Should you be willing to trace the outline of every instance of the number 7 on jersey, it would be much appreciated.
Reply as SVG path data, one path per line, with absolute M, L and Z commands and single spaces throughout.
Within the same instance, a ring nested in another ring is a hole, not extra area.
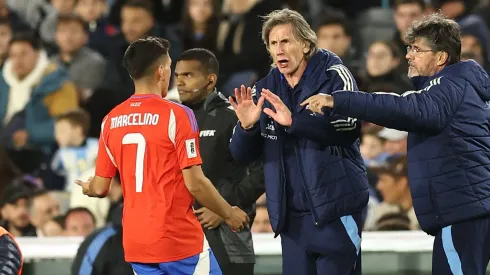
M 140 133 L 129 133 L 123 136 L 122 143 L 123 145 L 136 144 L 137 146 L 135 171 L 136 187 L 136 192 L 142 192 L 143 183 L 144 167 L 144 163 L 146 148 L 146 141 L 144 136 Z

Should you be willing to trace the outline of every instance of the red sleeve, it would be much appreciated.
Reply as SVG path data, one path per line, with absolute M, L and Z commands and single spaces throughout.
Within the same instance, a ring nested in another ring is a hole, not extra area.
M 176 124 L 175 147 L 176 147 L 179 164 L 181 169 L 184 169 L 196 165 L 201 165 L 202 161 L 199 148 L 199 131 L 196 119 L 192 110 L 186 107 L 183 107 L 186 112 L 176 116 Z
M 112 154 L 111 153 L 104 140 L 105 136 L 105 131 L 104 127 L 107 117 L 102 124 L 102 130 L 100 135 L 99 142 L 98 153 L 96 163 L 96 176 L 107 178 L 111 178 L 115 176 L 117 171 Z

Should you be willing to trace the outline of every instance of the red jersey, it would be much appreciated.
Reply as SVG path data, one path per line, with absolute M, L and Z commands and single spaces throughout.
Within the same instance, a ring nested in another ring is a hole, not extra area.
M 192 208 L 194 200 L 184 183 L 182 169 L 195 165 L 202 164 L 199 148 L 199 130 L 193 111 L 186 107 L 161 98 L 156 95 L 134 95 L 115 108 L 104 118 L 101 131 L 96 169 L 96 176 L 107 178 L 115 176 L 116 170 L 119 170 L 123 191 L 124 202 L 123 213 L 123 244 L 126 262 L 155 263 L 177 261 L 201 253 L 207 246 L 202 228 L 195 215 Z

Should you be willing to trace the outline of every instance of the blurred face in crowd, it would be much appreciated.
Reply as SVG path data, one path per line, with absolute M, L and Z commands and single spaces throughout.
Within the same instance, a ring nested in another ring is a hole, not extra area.
M 49 193 L 33 198 L 31 204 L 31 223 L 36 227 L 42 227 L 46 222 L 50 220 L 54 217 L 60 214 L 60 207 L 58 201 L 54 198 L 52 194 Z
M 76 145 L 75 142 L 81 138 L 79 137 L 83 137 L 83 131 L 82 127 L 78 125 L 74 125 L 69 121 L 65 119 L 61 119 L 55 123 L 55 138 L 58 144 L 58 146 L 62 148 Z
M 408 182 L 407 177 L 395 177 L 389 174 L 383 173 L 379 175 L 378 181 L 376 187 L 380 192 L 382 196 L 384 201 L 391 204 L 400 204 L 409 191 Z
M 131 43 L 135 41 L 149 33 L 154 24 L 153 15 L 144 9 L 140 8 L 130 7 L 123 7 L 121 14 L 121 28 L 125 38 L 128 43 Z
M 424 38 L 417 38 L 414 43 L 407 48 L 407 52 L 406 57 L 408 61 L 409 65 L 408 74 L 409 77 L 422 76 L 432 76 L 442 69 L 447 59 L 447 53 L 443 52 L 433 52 Z
M 59 47 L 61 52 L 68 53 L 72 54 L 76 52 L 80 49 L 87 43 L 88 39 L 88 35 L 82 25 L 77 22 L 66 22 L 58 24 L 56 34 L 56 42 Z
M 63 228 L 62 228 L 60 224 L 59 224 L 53 220 L 48 220 L 42 227 L 42 231 L 44 236 L 49 237 L 63 236 L 64 234 Z
M 51 0 L 51 3 L 54 8 L 60 13 L 64 13 L 65 14 L 70 13 L 73 11 L 75 4 L 75 0 Z
M 12 31 L 9 25 L 0 25 L 0 57 L 6 57 L 7 53 L 8 55 L 9 44 L 12 37 Z
M 188 10 L 190 17 L 194 24 L 202 24 L 207 22 L 211 17 L 213 13 L 213 5 L 212 0 L 189 0 L 188 5 Z
M 75 8 L 75 12 L 87 22 L 91 22 L 95 21 L 101 17 L 105 11 L 106 7 L 105 1 L 103 0 L 78 0 L 78 1 Z
M 29 225 L 30 219 L 29 221 L 29 216 L 28 211 L 29 203 L 28 199 L 23 198 L 18 200 L 13 204 L 6 204 L 1 210 L 2 218 L 8 221 L 10 225 L 15 227 L 19 229 L 24 228 Z
M 10 45 L 9 52 L 9 60 L 11 61 L 13 73 L 20 79 L 22 79 L 30 73 L 35 67 L 39 57 L 39 51 L 33 48 L 28 42 L 18 41 Z
M 175 70 L 175 77 L 176 85 L 178 90 L 180 101 L 183 103 L 195 103 L 200 101 L 204 99 L 208 94 L 208 90 L 211 86 L 210 82 L 217 77 L 213 74 L 211 75 L 207 74 L 199 61 L 193 60 L 182 60 L 177 62 Z
M 459 16 L 465 12 L 465 6 L 464 1 L 446 1 L 441 7 L 441 12 L 449 18 L 453 19 Z
M 294 34 L 292 24 L 284 24 L 273 27 L 269 34 L 269 51 L 274 63 L 283 75 L 292 75 L 297 72 L 300 66 L 306 64 L 305 55 L 310 50 L 307 44 L 299 39 Z
M 81 236 L 85 237 L 91 233 L 95 228 L 95 224 L 92 218 L 88 213 L 82 211 L 73 212 L 66 217 L 65 224 L 66 231 L 65 232 L 67 236 Z
M 387 74 L 397 67 L 399 63 L 399 61 L 393 54 L 389 47 L 383 43 L 373 43 L 369 48 L 368 54 L 366 60 L 366 66 L 369 76 L 374 77 L 382 76 Z
M 476 37 L 471 35 L 463 35 L 461 38 L 461 59 L 464 60 L 473 59 L 481 65 L 483 66 L 485 62 L 484 59 L 484 54 L 483 49 L 481 45 Z
M 394 19 L 396 26 L 402 38 L 412 23 L 414 21 L 420 18 L 424 13 L 423 8 L 419 4 L 415 3 L 408 3 L 406 4 L 402 4 L 398 5 L 395 11 L 394 15 Z
M 384 142 L 384 146 L 383 151 L 389 154 L 390 155 L 399 154 L 403 154 L 407 152 L 407 140 L 405 137 L 404 139 L 398 140 L 387 140 Z
M 363 158 L 366 159 L 370 160 L 374 159 L 380 155 L 383 151 L 383 144 L 382 140 L 378 137 L 374 135 L 368 134 L 370 135 L 364 135 L 362 138 L 362 142 L 360 146 L 360 151 Z
M 346 34 L 344 29 L 341 25 L 335 24 L 330 25 L 326 25 L 321 27 L 317 30 L 318 44 L 319 48 L 327 49 L 331 51 L 340 57 L 344 57 L 351 44 L 351 37 Z
M 267 233 L 272 232 L 272 228 L 270 222 L 268 212 L 266 207 L 262 206 L 256 208 L 256 216 L 253 223 L 251 231 L 254 233 Z

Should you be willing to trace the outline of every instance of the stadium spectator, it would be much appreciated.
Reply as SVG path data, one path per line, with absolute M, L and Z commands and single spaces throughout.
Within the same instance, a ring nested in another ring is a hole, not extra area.
M 382 217 L 387 214 L 402 213 L 406 214 L 409 220 L 409 230 L 418 230 L 420 229 L 412 203 L 412 200 L 408 183 L 408 167 L 406 154 L 389 157 L 386 161 L 386 163 L 377 167 L 373 167 L 370 169 L 378 175 L 378 181 L 376 187 L 380 192 L 382 197 L 382 202 L 375 207 L 374 214 L 372 218 L 372 223 L 366 222 L 364 229 L 367 230 L 372 230 L 380 226 L 379 224 Z M 370 217 L 366 219 L 369 221 Z
M 461 26 L 461 59 L 464 60 L 472 59 L 479 63 L 487 72 L 490 72 L 490 44 L 485 44 L 484 36 L 483 38 L 480 32 L 477 31 L 477 29 L 470 25 Z
M 6 18 L 0 17 L 0 69 L 3 67 L 4 63 L 8 56 L 9 45 L 13 35 L 13 32 L 12 27 L 10 21 Z
M 153 16 L 153 6 L 151 0 L 129 0 L 124 3 L 121 12 L 121 33 L 113 37 L 106 47 L 103 51 L 103 55 L 105 55 L 113 68 L 106 80 L 105 84 L 117 91 L 119 104 L 134 93 L 134 86 L 132 80 L 128 74 L 122 62 L 124 54 L 130 43 L 149 35 L 161 37 L 164 37 L 170 41 L 172 46 L 170 50 L 170 57 L 176 59 L 181 52 L 180 40 L 176 34 L 170 29 L 158 24 Z
M 78 106 L 77 94 L 73 84 L 69 82 L 66 70 L 50 62 L 46 54 L 42 49 L 39 41 L 33 36 L 29 34 L 16 34 L 12 40 L 9 50 L 9 56 L 2 70 L 0 85 L 0 106 L 1 130 L 8 146 L 20 149 L 28 147 L 40 149 L 49 153 L 55 143 L 54 136 L 54 117 Z
M 354 49 L 352 46 L 352 32 L 349 20 L 341 11 L 331 11 L 320 14 L 320 19 L 317 21 L 315 29 L 318 39 L 318 47 L 321 48 L 330 50 L 342 59 L 342 63 L 357 74 L 359 67 L 359 62 L 354 59 L 355 54 Z
M 76 207 L 68 210 L 65 216 L 65 232 L 66 236 L 80 236 L 85 237 L 91 233 L 95 230 L 96 222 L 95 217 L 91 211 L 86 208 L 82 207 Z
M 107 19 L 104 15 L 105 12 L 108 8 L 108 3 L 104 0 L 77 0 L 75 6 L 74 13 L 79 16 L 85 21 L 88 26 L 88 47 L 96 51 L 103 51 L 107 44 L 111 42 L 110 38 L 118 34 L 120 30 L 115 26 L 111 25 Z
M 24 236 L 36 236 L 36 228 L 30 223 L 29 212 L 29 205 L 32 192 L 29 188 L 21 184 L 17 185 L 11 184 L 5 188 L 0 196 L 0 204 L 1 220 L 0 225 L 9 231 L 13 235 L 17 237 Z
M 82 18 L 72 14 L 66 15 L 61 15 L 57 16 L 56 35 L 56 43 L 59 49 L 59 53 L 52 57 L 52 61 L 67 68 L 70 80 L 74 83 L 79 92 L 79 97 L 83 103 L 93 94 L 93 91 L 101 85 L 104 75 L 106 67 L 106 62 L 100 54 L 85 46 L 88 40 L 88 24 Z
M 224 95 L 229 96 L 233 94 L 233 89 L 243 84 L 250 86 L 257 80 L 265 76 L 270 68 L 269 58 L 260 37 L 261 28 L 263 19 L 261 17 L 273 10 L 280 8 L 280 1 L 276 0 L 263 1 L 251 0 L 229 0 L 224 7 L 224 17 L 220 22 L 218 27 L 217 48 L 215 53 L 220 64 L 220 76 L 217 86 Z
M 362 90 L 368 92 L 383 92 L 400 94 L 400 95 L 409 90 L 413 90 L 413 86 L 405 73 L 398 69 L 401 61 L 403 57 L 401 52 L 399 52 L 395 45 L 388 41 L 376 41 L 370 45 L 366 58 L 366 73 L 362 82 Z
M 384 140 L 384 148 L 383 150 L 386 154 L 391 155 L 402 154 L 406 154 L 407 150 L 407 141 L 408 133 L 403 131 L 398 130 L 389 128 L 385 128 L 378 132 L 378 136 Z
M 48 0 L 51 2 L 51 6 L 53 7 L 39 25 L 39 29 L 38 33 L 43 42 L 43 46 L 47 51 L 49 56 L 57 52 L 55 37 L 56 32 L 57 28 L 58 17 L 63 14 L 71 14 L 74 9 L 76 0 Z
M 367 167 L 376 166 L 382 164 L 385 160 L 388 155 L 384 151 L 384 140 L 378 136 L 378 131 L 372 131 L 363 133 L 360 147 L 360 151 L 363 158 L 364 162 Z
M 37 236 L 43 236 L 43 228 L 46 223 L 54 217 L 60 214 L 60 207 L 59 203 L 50 191 L 43 189 L 35 191 L 31 196 L 30 203 L 30 220 L 32 225 L 36 228 L 36 232 Z
M 427 8 L 426 1 L 422 0 L 395 0 L 393 7 L 394 13 L 393 17 L 396 25 L 396 31 L 392 40 L 394 44 L 397 48 L 399 52 L 403 54 L 406 53 L 406 46 L 405 35 L 410 26 L 412 22 L 418 19 L 427 13 Z M 406 74 L 408 66 L 408 64 L 405 58 L 401 58 L 400 63 L 399 69 Z
M 72 191 L 76 186 L 75 181 L 86 171 L 94 168 L 99 144 L 97 138 L 87 138 L 90 122 L 90 118 L 88 113 L 80 109 L 62 114 L 56 118 L 55 125 L 55 137 L 59 148 L 54 155 L 51 165 L 53 171 L 65 176 L 65 184 L 63 189 L 66 191 Z
M 254 233 L 273 233 L 266 205 L 264 204 L 257 204 L 256 207 L 256 214 L 251 230 Z
M 218 24 L 218 14 L 217 16 L 218 9 L 217 4 L 218 0 L 186 0 L 184 15 L 182 22 L 181 36 L 182 40 L 183 50 L 194 48 L 204 48 L 216 53 L 216 44 Z
M 65 217 L 64 215 L 61 215 L 54 217 L 46 222 L 41 228 L 42 234 L 41 236 L 48 237 L 55 237 L 64 236 L 64 229 Z

